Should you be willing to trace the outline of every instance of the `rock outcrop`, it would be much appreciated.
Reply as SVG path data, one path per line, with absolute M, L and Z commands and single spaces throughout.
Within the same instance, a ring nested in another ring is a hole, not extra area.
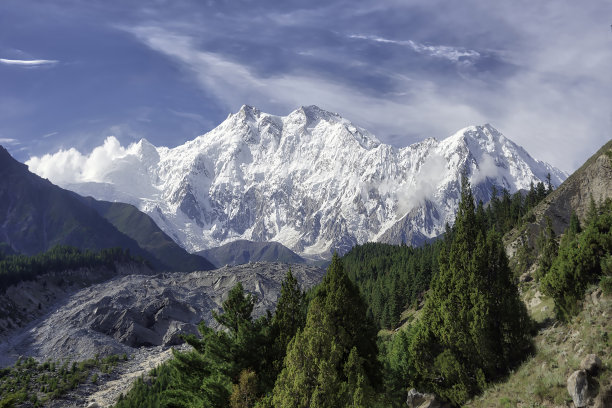
M 505 241 L 507 254 L 512 257 L 524 238 L 530 246 L 534 247 L 541 230 L 546 226 L 547 218 L 551 220 L 553 229 L 557 235 L 562 234 L 569 225 L 571 214 L 575 213 L 582 222 L 585 218 L 590 208 L 591 201 L 601 202 L 612 197 L 612 140 L 600 149 L 575 172 L 569 177 L 554 191 L 550 194 L 539 204 L 533 209 L 533 222 L 528 223 L 524 228 L 517 228 L 506 236 Z

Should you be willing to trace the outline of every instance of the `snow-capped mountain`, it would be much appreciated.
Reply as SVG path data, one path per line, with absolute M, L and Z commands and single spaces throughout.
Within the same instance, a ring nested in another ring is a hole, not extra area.
M 492 184 L 513 192 L 543 180 L 550 173 L 553 185 L 559 185 L 567 176 L 560 170 L 537 160 L 489 125 L 468 127 L 441 141 L 431 138 L 404 148 L 396 148 L 382 143 L 373 135 L 336 114 L 325 111 L 315 106 L 303 107 L 284 117 L 267 114 L 248 106 L 244 106 L 212 131 L 175 148 L 155 147 L 144 139 L 111 158 L 102 171 L 83 171 L 77 183 L 50 180 L 84 195 L 91 195 L 98 199 L 122 201 L 134 204 L 153 218 L 161 228 L 189 251 L 197 251 L 218 246 L 237 239 L 280 242 L 303 256 L 328 256 L 331 250 L 346 251 L 355 244 L 371 241 L 418 243 L 441 234 L 447 222 L 452 223 L 459 199 L 460 175 L 465 170 L 470 177 L 476 197 L 487 202 Z M 28 163 L 33 171 L 46 176 L 33 160 Z

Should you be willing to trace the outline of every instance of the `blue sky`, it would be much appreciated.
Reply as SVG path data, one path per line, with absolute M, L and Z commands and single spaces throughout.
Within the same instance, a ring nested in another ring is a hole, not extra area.
M 285 115 L 302 105 L 316 105 L 338 113 L 377 135 L 382 141 L 401 147 L 429 137 L 443 138 L 468 125 L 490 123 L 536 157 L 571 172 L 612 136 L 612 4 L 608 1 L 460 1 L 270 1 L 266 0 L 198 1 L 0 1 L 0 143 L 20 160 L 73 147 L 86 153 L 113 134 L 125 145 L 144 137 L 156 145 L 177 146 L 213 128 L 246 103 L 269 113 Z

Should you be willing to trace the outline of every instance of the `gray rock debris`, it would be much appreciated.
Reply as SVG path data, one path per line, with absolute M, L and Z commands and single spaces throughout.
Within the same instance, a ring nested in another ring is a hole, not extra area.
M 201 271 L 189 273 L 167 273 L 156 275 L 137 275 L 119 276 L 108 281 L 81 289 L 70 296 L 59 308 L 31 323 L 0 344 L 0 355 L 5 356 L 0 363 L 4 365 L 11 364 L 19 355 L 32 356 L 40 360 L 53 359 L 64 359 L 81 360 L 100 355 L 131 353 L 140 347 L 176 345 L 181 342 L 180 334 L 197 333 L 197 326 L 203 319 L 209 326 L 218 328 L 211 311 L 219 311 L 228 291 L 238 282 L 242 282 L 246 291 L 255 295 L 258 299 L 254 309 L 254 316 L 258 317 L 273 309 L 280 295 L 281 284 L 290 266 L 302 288 L 310 288 L 321 280 L 324 272 L 321 268 L 304 265 L 292 265 L 273 263 L 253 263 L 231 267 L 226 267 L 211 271 Z

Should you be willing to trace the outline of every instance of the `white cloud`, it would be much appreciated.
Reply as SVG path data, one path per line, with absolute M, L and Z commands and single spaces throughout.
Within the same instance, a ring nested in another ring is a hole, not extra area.
M 131 153 L 132 144 L 126 148 L 122 147 L 116 137 L 110 136 L 105 140 L 103 145 L 97 147 L 89 154 L 83 154 L 73 148 L 66 150 L 60 150 L 53 154 L 46 154 L 40 157 L 33 156 L 25 163 L 31 171 L 42 177 L 46 178 L 58 185 L 65 186 L 72 183 L 85 182 L 100 182 L 104 180 L 107 173 L 111 168 L 113 160 L 123 157 Z
M 476 185 L 488 178 L 496 179 L 500 172 L 499 168 L 496 164 L 494 158 L 490 155 L 485 153 L 482 157 L 478 164 L 479 167 L 473 173 L 470 181 L 472 185 Z
M 46 65 L 53 65 L 59 62 L 56 60 L 23 60 L 3 59 L 0 58 L 0 63 L 7 65 L 13 65 L 30 67 Z
M 442 45 L 428 45 L 409 40 L 393 40 L 375 36 L 354 34 L 349 36 L 350 38 L 366 40 L 375 42 L 391 44 L 410 47 L 415 52 L 435 57 L 447 59 L 453 62 L 456 62 L 476 59 L 480 57 L 480 53 L 474 50 L 468 50 L 461 48 Z
M 425 200 L 432 197 L 437 190 L 438 185 L 442 182 L 447 171 L 448 164 L 445 158 L 439 154 L 433 153 L 425 159 L 423 164 L 420 168 L 414 181 L 415 185 L 398 192 L 398 217 L 402 217 L 408 212 L 414 208 L 423 204 Z

